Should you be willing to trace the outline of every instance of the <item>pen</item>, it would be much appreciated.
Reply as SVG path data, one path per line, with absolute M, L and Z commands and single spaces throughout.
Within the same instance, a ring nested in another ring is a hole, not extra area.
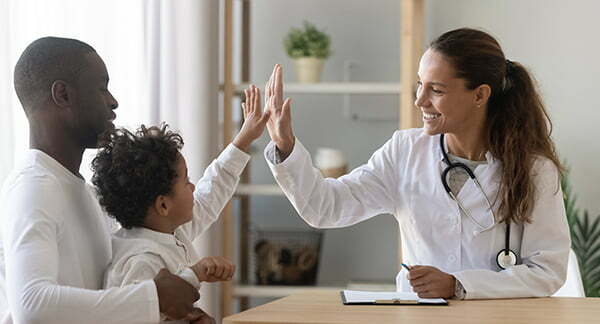
M 409 266 L 404 263 L 401 263 L 402 267 L 403 267 L 408 271 L 410 271 L 411 270 Z

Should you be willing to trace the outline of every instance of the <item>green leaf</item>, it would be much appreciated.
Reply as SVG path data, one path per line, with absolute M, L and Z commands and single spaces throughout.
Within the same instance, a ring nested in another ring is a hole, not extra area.
M 586 296 L 591 297 L 600 297 L 600 216 L 596 217 L 592 220 L 587 210 L 584 210 L 583 215 L 579 215 L 579 211 L 576 207 L 576 197 L 573 193 L 569 179 L 568 169 L 562 176 L 561 180 L 566 216 L 570 229 L 573 250 L 577 256 Z
M 304 20 L 303 29 L 295 28 L 291 28 L 284 40 L 284 47 L 288 55 L 292 58 L 309 57 L 326 58 L 331 54 L 330 45 L 330 37 L 324 32 L 317 29 L 316 26 Z

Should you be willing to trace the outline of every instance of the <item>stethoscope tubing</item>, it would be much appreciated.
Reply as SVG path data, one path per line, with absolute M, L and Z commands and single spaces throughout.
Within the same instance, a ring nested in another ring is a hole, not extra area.
M 494 224 L 489 227 L 484 226 L 479 223 L 463 205 L 453 192 L 447 182 L 447 176 L 450 171 L 455 168 L 459 168 L 464 170 L 482 193 L 488 205 L 490 213 L 491 213 L 494 221 L 497 220 L 490 201 L 473 171 L 466 165 L 462 163 L 452 163 L 449 158 L 444 145 L 444 136 L 443 132 L 440 136 L 440 146 L 442 153 L 444 163 L 448 166 L 442 171 L 441 180 L 445 190 L 448 194 L 457 204 L 460 210 L 484 231 L 494 226 Z M 503 270 L 508 268 L 517 264 L 518 260 L 518 256 L 514 251 L 510 250 L 510 234 L 511 226 L 508 220 L 506 222 L 505 239 L 505 248 L 498 253 L 496 257 L 496 263 Z

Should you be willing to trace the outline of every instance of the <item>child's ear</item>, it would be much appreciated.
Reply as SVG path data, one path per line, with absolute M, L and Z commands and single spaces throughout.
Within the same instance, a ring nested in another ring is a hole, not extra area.
M 160 195 L 155 199 L 154 206 L 154 207 L 156 211 L 159 216 L 168 216 L 169 212 L 171 208 L 171 201 L 168 196 L 164 195 Z

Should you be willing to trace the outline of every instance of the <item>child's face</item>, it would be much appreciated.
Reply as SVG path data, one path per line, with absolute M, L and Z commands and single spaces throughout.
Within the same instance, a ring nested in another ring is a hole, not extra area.
M 196 187 L 189 180 L 187 167 L 185 159 L 180 153 L 178 156 L 176 167 L 177 176 L 171 194 L 169 195 L 173 202 L 173 206 L 169 213 L 168 217 L 177 225 L 180 225 L 186 223 L 192 219 L 193 215 L 194 198 L 193 193 Z

